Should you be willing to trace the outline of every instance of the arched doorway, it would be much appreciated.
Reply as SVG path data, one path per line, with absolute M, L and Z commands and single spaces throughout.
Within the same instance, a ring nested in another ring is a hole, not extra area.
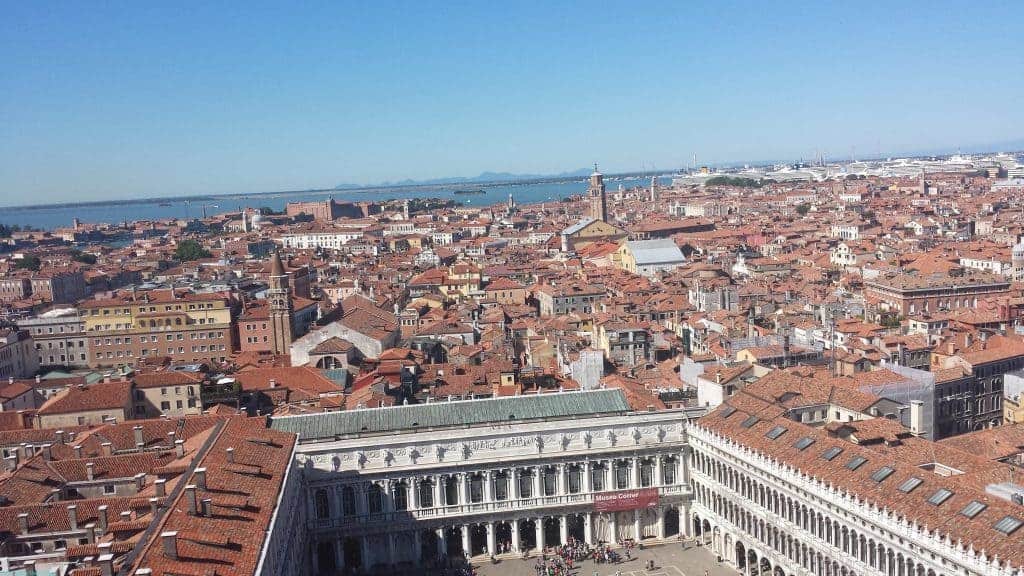
M 747 564 L 747 558 L 746 549 L 742 542 L 737 541 L 735 545 L 735 556 L 734 556 L 737 569 L 744 570 Z
M 701 518 L 695 514 L 692 519 L 693 527 L 693 533 L 695 537 L 699 537 L 703 535 L 703 526 Z
M 528 550 L 537 548 L 536 535 L 536 524 L 533 519 L 519 520 L 519 529 L 520 545 L 522 550 Z
M 435 531 L 431 530 L 425 530 L 421 532 L 420 540 L 421 544 L 420 557 L 424 559 L 436 559 L 438 551 L 437 546 L 437 535 Z
M 327 541 L 320 541 L 317 547 L 317 560 L 320 573 L 330 574 L 336 571 L 336 567 L 334 551 L 334 543 Z
M 495 538 L 498 553 L 506 553 L 512 551 L 512 535 L 511 524 L 508 522 L 498 522 L 495 526 Z
M 487 552 L 487 532 L 486 525 L 482 524 L 470 525 L 470 556 L 474 556 L 484 554 Z
M 583 515 L 577 514 L 572 514 L 567 517 L 567 530 L 568 536 L 578 542 L 581 542 L 585 540 L 585 531 L 584 527 L 585 519 Z
M 343 543 L 343 554 L 346 568 L 356 569 L 361 568 L 363 564 L 362 559 L 362 552 L 359 540 L 352 538 L 346 538 Z
M 759 566 L 758 574 L 768 575 L 772 573 L 772 567 L 770 563 L 766 557 L 762 557 L 760 562 L 758 566 Z
M 780 566 L 776 566 L 774 569 L 774 573 L 773 571 L 774 576 L 786 576 L 784 571 Z
M 445 536 L 447 552 L 447 556 L 452 557 L 458 557 L 463 556 L 462 539 L 461 529 L 453 527 L 445 528 Z
M 561 539 L 560 519 L 556 517 L 548 517 L 543 519 L 544 541 L 547 546 L 557 545 L 562 544 Z
M 758 560 L 756 552 L 748 548 L 747 551 L 747 561 L 746 565 L 750 567 L 751 574 L 756 576 L 757 572 Z
M 680 531 L 680 524 L 679 509 L 671 507 L 664 512 L 664 529 L 666 538 L 677 536 Z

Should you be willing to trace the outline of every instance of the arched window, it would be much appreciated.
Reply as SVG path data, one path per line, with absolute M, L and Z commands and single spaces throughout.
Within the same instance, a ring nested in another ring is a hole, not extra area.
M 315 493 L 315 501 L 316 515 L 318 519 L 322 519 L 330 517 L 330 506 L 327 492 L 323 489 L 318 489 Z
M 393 492 L 394 510 L 407 510 L 408 507 L 406 483 L 402 482 L 400 483 L 396 483 L 393 487 Z
M 425 508 L 434 507 L 433 496 L 433 483 L 426 481 L 421 481 L 419 484 L 419 506 Z
M 383 492 L 381 487 L 377 484 L 371 484 L 368 493 L 368 512 L 372 514 L 377 513 L 381 513 L 383 510 Z
M 342 496 L 343 514 L 346 516 L 353 516 L 356 514 L 355 495 L 354 489 L 350 486 L 344 486 L 342 489 Z

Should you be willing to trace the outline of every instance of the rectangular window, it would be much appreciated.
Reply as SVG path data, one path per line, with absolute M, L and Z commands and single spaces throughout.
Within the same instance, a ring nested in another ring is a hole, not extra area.
M 106 495 L 115 494 L 116 490 L 116 487 L 112 484 L 107 484 L 103 486 L 103 493 Z
M 519 493 L 521 498 L 528 498 L 532 497 L 532 475 L 523 474 L 521 473 L 518 480 L 519 484 Z
M 931 504 L 936 506 L 940 505 L 953 496 L 953 492 L 943 488 L 939 488 L 927 501 Z
M 973 518 L 983 511 L 988 506 L 981 502 L 974 500 L 964 507 L 960 512 L 960 514 L 968 518 Z
M 902 492 L 906 493 L 910 493 L 920 485 L 923 481 L 922 479 L 915 477 L 911 477 L 899 485 L 898 489 Z
M 822 453 L 822 458 L 828 461 L 835 459 L 843 450 L 842 448 L 838 447 L 831 447 Z
M 549 471 L 545 471 L 543 475 L 544 496 L 550 496 L 555 495 L 557 486 L 556 483 L 556 477 L 555 473 Z

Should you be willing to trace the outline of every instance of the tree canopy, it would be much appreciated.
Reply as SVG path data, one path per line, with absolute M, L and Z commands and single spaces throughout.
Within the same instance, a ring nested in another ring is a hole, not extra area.
M 192 239 L 188 239 L 179 243 L 175 251 L 175 258 L 182 262 L 191 261 L 212 257 L 212 254 L 201 245 L 198 241 Z
M 41 261 L 37 256 L 29 255 L 14 261 L 14 267 L 17 269 L 21 269 L 37 271 L 41 268 Z

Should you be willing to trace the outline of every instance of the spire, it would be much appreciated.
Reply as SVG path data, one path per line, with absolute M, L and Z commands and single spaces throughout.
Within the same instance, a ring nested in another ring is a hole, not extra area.
M 275 250 L 271 257 L 271 263 L 270 276 L 285 276 L 285 272 L 284 268 L 279 252 Z

